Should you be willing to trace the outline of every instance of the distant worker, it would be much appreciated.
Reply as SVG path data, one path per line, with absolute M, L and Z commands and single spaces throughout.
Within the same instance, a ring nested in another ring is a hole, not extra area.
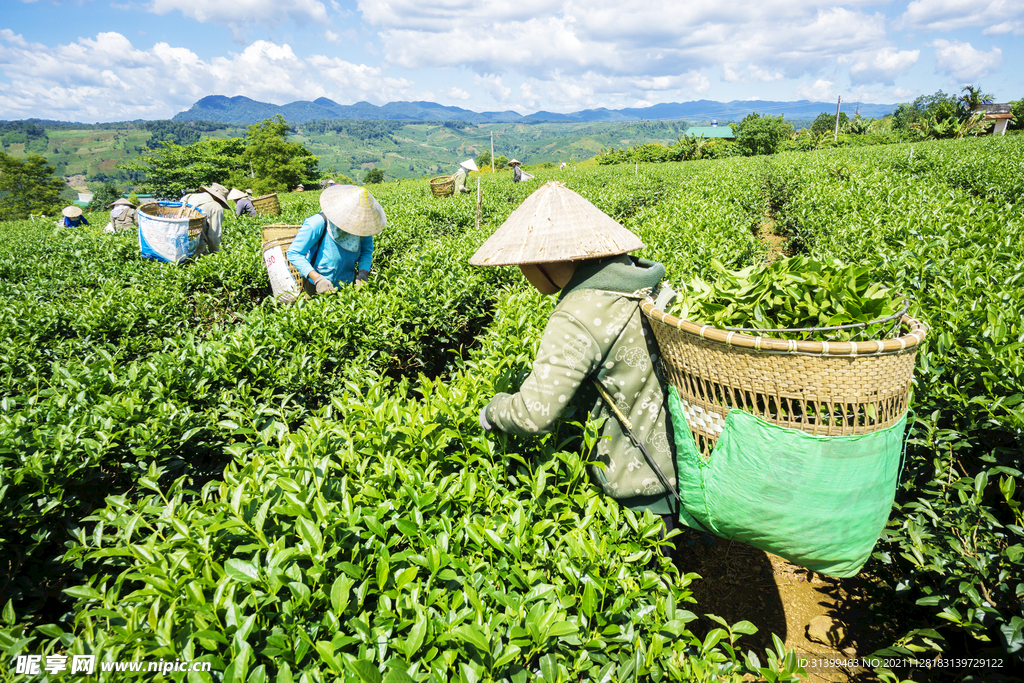
M 240 217 L 244 213 L 250 216 L 256 216 L 257 212 L 253 203 L 249 195 L 236 188 L 232 188 L 227 197 L 228 201 L 235 201 L 235 210 L 236 216 Z
M 216 183 L 202 187 L 203 192 L 188 194 L 183 197 L 182 201 L 203 211 L 205 220 L 196 252 L 196 256 L 199 256 L 219 251 L 222 240 L 223 209 L 230 209 L 226 196 L 227 188 Z
M 509 166 L 513 167 L 513 182 L 517 183 L 522 180 L 523 173 L 521 169 L 521 162 L 515 159 L 513 159 L 508 162 Z
M 365 188 L 349 185 L 336 184 L 324 190 L 319 199 L 322 212 L 306 218 L 286 253 L 289 262 L 301 273 L 303 289 L 311 295 L 334 291 L 337 285 L 354 283 L 359 288 L 367 282 L 371 268 L 374 245 L 373 235 L 380 233 L 386 226 L 385 211 Z
M 89 225 L 88 221 L 85 217 L 81 208 L 77 206 L 72 205 L 64 208 L 62 211 L 63 218 L 57 220 L 57 225 L 63 227 L 80 227 L 84 225 Z
M 294 190 L 294 192 L 302 192 L 304 191 L 304 187 L 300 182 Z
M 120 198 L 109 204 L 110 212 L 110 221 L 104 228 L 105 232 L 112 233 L 127 232 L 135 229 L 137 222 L 137 213 L 134 204 L 129 200 L 125 198 Z
M 563 161 L 560 165 L 560 170 L 564 170 L 566 167 L 566 163 L 564 162 Z
M 469 159 L 460 163 L 460 167 L 456 173 L 452 176 L 454 183 L 456 193 L 468 193 L 472 190 L 466 187 L 466 182 L 469 171 L 479 171 L 473 159 Z

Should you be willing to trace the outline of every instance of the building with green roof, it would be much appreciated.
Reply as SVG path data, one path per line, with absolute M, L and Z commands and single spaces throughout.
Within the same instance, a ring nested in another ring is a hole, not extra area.
M 715 125 L 709 126 L 689 127 L 684 134 L 688 136 L 699 137 L 703 136 L 706 139 L 718 138 L 731 140 L 735 140 L 735 134 L 730 126 L 719 126 Z

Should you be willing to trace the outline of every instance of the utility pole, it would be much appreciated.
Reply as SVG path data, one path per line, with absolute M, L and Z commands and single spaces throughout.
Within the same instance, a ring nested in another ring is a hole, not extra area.
M 493 136 L 493 130 L 490 134 L 491 160 L 491 171 L 492 175 L 495 171 L 494 168 L 494 159 Z
M 839 123 L 839 119 L 841 100 L 841 94 L 837 100 L 837 111 L 835 121 L 834 142 L 837 142 Z

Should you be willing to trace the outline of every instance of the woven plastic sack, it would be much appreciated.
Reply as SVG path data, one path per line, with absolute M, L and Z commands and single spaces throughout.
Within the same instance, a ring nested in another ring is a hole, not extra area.
M 263 256 L 274 298 L 280 301 L 286 294 L 296 298 L 301 292 L 301 288 L 290 270 L 285 253 L 280 245 L 275 244 L 264 249 Z
M 686 514 L 680 513 L 680 521 L 692 527 L 694 519 L 708 531 L 727 539 L 741 541 L 822 574 L 843 578 L 856 575 L 867 560 L 890 514 L 900 473 L 907 414 L 890 427 L 866 435 L 818 436 L 775 425 L 740 409 L 729 410 L 720 439 L 706 462 L 698 451 L 676 389 L 669 386 L 669 406 L 675 433 L 679 488 Z
M 137 215 L 139 228 L 139 245 L 142 258 L 177 264 L 195 255 L 200 241 L 200 232 L 194 231 L 190 236 L 190 223 L 192 219 L 187 216 L 177 217 L 164 215 L 154 216 L 140 210 Z M 184 206 L 182 202 L 160 202 L 159 207 L 175 208 Z M 187 204 L 184 205 L 202 214 L 202 210 Z

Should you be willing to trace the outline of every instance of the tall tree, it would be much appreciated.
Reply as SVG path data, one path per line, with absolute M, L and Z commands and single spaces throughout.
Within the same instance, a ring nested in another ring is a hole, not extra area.
M 222 140 L 209 139 L 185 146 L 162 141 L 159 148 L 147 151 L 144 156 L 117 167 L 124 169 L 144 172 L 145 176 L 144 189 L 163 196 L 176 197 L 185 192 L 198 190 L 200 186 L 216 182 L 223 183 L 227 181 L 232 170 L 241 166 L 241 156 L 245 145 L 241 138 Z
M 281 114 L 248 127 L 242 159 L 243 163 L 242 176 L 234 180 L 234 185 L 244 182 L 245 170 L 256 176 L 249 184 L 257 194 L 292 189 L 299 184 L 315 183 L 319 176 L 317 168 L 319 159 L 301 144 L 287 141 L 286 136 L 291 129 Z
M 822 113 L 813 121 L 811 128 L 812 134 L 816 137 L 828 133 L 833 133 L 835 128 L 836 114 Z M 839 117 L 839 126 L 841 131 L 848 124 L 849 120 L 848 115 L 844 112 L 840 112 Z
M 772 154 L 776 152 L 783 141 L 789 139 L 793 133 L 793 126 L 785 121 L 783 115 L 775 117 L 759 115 L 756 111 L 744 117 L 740 124 L 740 128 L 736 138 L 736 144 L 748 155 Z
M 23 219 L 33 215 L 55 214 L 61 206 L 59 195 L 64 186 L 63 181 L 53 176 L 53 167 L 48 165 L 45 159 L 39 155 L 31 154 L 22 159 L 18 159 L 0 151 L 0 219 L 7 220 Z

